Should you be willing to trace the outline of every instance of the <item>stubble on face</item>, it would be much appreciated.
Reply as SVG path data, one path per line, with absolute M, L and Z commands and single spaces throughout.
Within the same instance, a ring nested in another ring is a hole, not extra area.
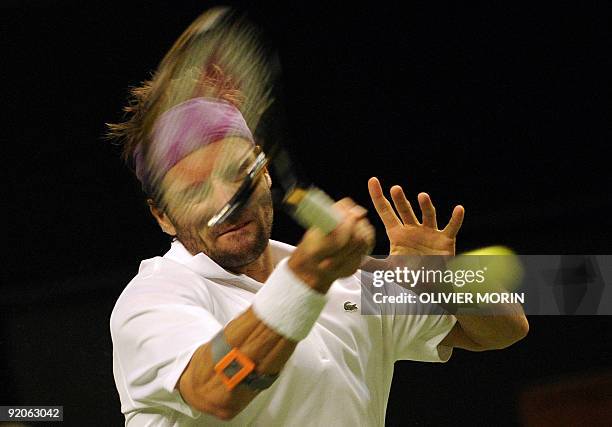
M 185 247 L 188 251 L 194 255 L 201 252 L 205 254 L 222 267 L 229 270 L 235 270 L 254 262 L 260 257 L 266 248 L 270 239 L 273 219 L 273 207 L 271 194 L 267 186 L 256 193 L 252 197 L 257 197 L 246 205 L 229 224 L 223 224 L 224 228 L 217 228 L 209 229 L 205 227 L 192 225 L 186 226 L 179 224 L 175 225 L 177 233 L 176 237 Z M 231 225 L 237 225 L 246 220 L 252 221 L 241 231 L 220 234 L 221 230 L 226 229 Z
M 231 218 L 223 224 L 211 228 L 207 227 L 206 223 L 238 187 L 238 182 L 233 180 L 234 175 L 241 166 L 247 165 L 255 159 L 254 148 L 251 143 L 240 138 L 229 137 L 211 144 L 203 146 L 177 162 L 167 173 L 162 184 L 167 213 L 173 224 L 177 238 L 191 254 L 204 253 L 225 269 L 236 271 L 258 259 L 266 249 L 271 233 L 273 214 L 272 199 L 270 189 L 261 176 L 248 203 Z

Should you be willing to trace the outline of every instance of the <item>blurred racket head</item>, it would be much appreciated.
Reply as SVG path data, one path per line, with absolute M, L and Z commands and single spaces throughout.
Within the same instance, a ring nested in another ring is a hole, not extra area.
M 272 76 L 270 59 L 273 53 L 262 32 L 250 21 L 244 13 L 225 7 L 218 7 L 205 12 L 201 15 L 185 30 L 162 60 L 155 74 L 155 84 L 162 89 L 154 92 L 159 95 L 151 100 L 151 119 L 155 121 L 158 115 L 178 104 L 192 98 L 201 97 L 217 98 L 232 103 L 239 108 L 250 129 L 256 129 L 261 116 L 271 102 Z
M 154 182 L 163 182 L 157 199 L 170 209 L 175 220 L 187 220 L 197 227 L 223 228 L 226 221 L 238 214 L 251 198 L 265 168 L 271 159 L 283 194 L 294 196 L 282 198 L 290 214 L 305 227 L 315 225 L 329 233 L 339 221 L 338 213 L 332 208 L 333 200 L 314 187 L 298 191 L 298 181 L 289 155 L 281 142 L 288 140 L 283 107 L 272 98 L 279 95 L 280 63 L 278 56 L 256 26 L 252 24 L 244 14 L 228 8 L 215 8 L 199 16 L 179 38 L 160 64 L 152 83 L 153 96 L 149 99 L 146 129 L 153 144 L 165 144 L 165 138 L 154 139 L 153 134 L 158 119 L 175 107 L 183 107 L 188 100 L 210 98 L 232 104 L 239 109 L 246 124 L 264 150 L 265 155 L 245 141 L 244 132 L 240 138 L 223 137 L 221 141 L 205 144 L 206 156 L 195 157 L 201 160 L 190 168 L 175 167 L 194 154 L 187 154 L 169 170 L 157 168 L 153 160 L 148 166 L 154 174 L 157 170 L 160 176 L 152 176 Z M 194 121 L 186 126 L 164 115 L 163 133 L 184 136 L 185 129 L 191 129 Z M 207 170 L 206 177 L 193 180 L 194 169 Z
M 149 138 L 144 139 L 150 143 L 159 144 L 165 141 L 153 141 L 152 135 L 156 123 L 163 114 L 179 104 L 194 98 L 210 98 L 229 103 L 239 109 L 249 129 L 254 133 L 258 129 L 261 117 L 273 102 L 272 91 L 277 58 L 263 34 L 248 18 L 244 13 L 225 7 L 219 7 L 207 11 L 200 16 L 185 30 L 162 60 L 152 79 L 152 96 L 148 99 L 147 116 L 143 127 Z M 215 149 L 208 166 L 210 177 L 225 182 L 228 188 L 226 200 L 201 209 L 202 201 L 211 200 L 212 185 L 201 185 L 185 191 L 179 183 L 184 180 L 172 173 L 172 182 L 167 182 L 170 175 L 162 171 L 157 177 L 155 163 L 150 161 L 145 165 L 152 175 L 151 181 L 164 184 L 155 186 L 155 197 L 165 207 L 174 207 L 174 216 L 190 217 L 193 209 L 199 209 L 204 224 L 209 224 L 211 218 L 226 219 L 245 204 L 268 161 L 257 148 L 241 143 L 224 143 L 220 149 Z M 148 147 L 144 146 L 146 160 L 151 158 L 146 156 Z M 230 201 L 235 202 L 228 208 Z

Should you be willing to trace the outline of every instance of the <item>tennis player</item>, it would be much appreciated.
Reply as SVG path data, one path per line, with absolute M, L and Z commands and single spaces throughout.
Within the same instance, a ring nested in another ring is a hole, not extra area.
M 266 171 L 257 178 L 254 191 L 245 206 L 228 221 L 209 228 L 208 221 L 238 188 L 259 150 L 230 90 L 215 97 L 198 96 L 187 100 L 152 118 L 148 101 L 162 88 L 153 81 L 136 90 L 127 110 L 130 116 L 126 122 L 112 127 L 113 134 L 125 138 L 124 152 L 148 196 L 149 209 L 164 233 L 174 238 L 166 254 L 142 261 L 138 272 L 117 300 L 110 321 L 113 350 L 113 372 L 127 426 L 383 426 L 395 361 L 446 362 L 455 348 L 478 351 L 506 348 L 526 336 L 529 326 L 519 304 L 507 304 L 496 317 L 451 315 L 436 305 L 413 304 L 409 315 L 362 315 L 360 265 L 374 244 L 374 230 L 366 217 L 366 209 L 345 198 L 334 205 L 343 219 L 329 235 L 315 227 L 308 229 L 296 247 L 270 239 L 273 217 L 270 174 Z M 463 221 L 464 209 L 457 205 L 447 226 L 439 230 L 435 209 L 427 193 L 417 196 L 423 219 L 419 221 L 400 186 L 391 187 L 392 204 L 384 195 L 379 181 L 373 177 L 368 183 L 371 199 L 386 229 L 392 255 L 454 255 L 456 237 Z M 145 124 L 153 122 L 152 133 L 144 132 Z

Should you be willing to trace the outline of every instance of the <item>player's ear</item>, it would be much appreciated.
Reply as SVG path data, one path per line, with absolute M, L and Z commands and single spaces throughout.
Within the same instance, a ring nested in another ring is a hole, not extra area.
M 264 172 L 264 174 L 268 187 L 271 188 L 272 184 L 272 179 L 268 170 L 265 167 L 263 174 Z
M 172 222 L 164 211 L 160 209 L 154 200 L 148 197 L 147 202 L 148 206 L 151 213 L 158 223 L 163 232 L 171 236 L 176 236 L 176 229 Z

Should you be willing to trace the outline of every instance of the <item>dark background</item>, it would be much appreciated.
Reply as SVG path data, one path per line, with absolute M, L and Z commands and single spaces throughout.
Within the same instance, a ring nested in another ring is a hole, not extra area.
M 284 69 L 286 106 L 295 143 L 291 148 L 309 177 L 336 198 L 348 195 L 370 209 L 366 179 L 377 174 L 385 185 L 402 184 L 414 202 L 419 191 L 429 191 L 445 224 L 455 203 L 464 204 L 467 214 L 458 242 L 459 252 L 490 244 L 506 244 L 523 254 L 610 254 L 610 149 L 611 6 L 602 2 L 479 2 L 466 4 L 414 0 L 399 7 L 385 1 L 341 8 L 322 3 L 249 5 L 248 11 L 278 45 Z M 123 2 L 13 1 L 2 2 L 3 121 L 3 165 L 8 169 L 3 231 L 6 241 L 2 277 L 0 340 L 0 404 L 64 404 L 67 425 L 120 425 L 123 421 L 112 376 L 109 317 L 116 298 L 137 270 L 140 260 L 164 253 L 169 243 L 149 216 L 137 184 L 119 158 L 120 148 L 102 140 L 105 122 L 120 121 L 128 87 L 146 78 L 184 28 L 211 3 L 196 1 Z M 389 425 L 501 424 L 514 426 L 520 421 L 517 403 L 521 391 L 537 384 L 602 373 L 610 367 L 610 317 L 532 317 L 530 336 L 506 351 L 480 353 L 457 352 L 447 365 L 398 362 L 387 415 Z M 278 214 L 273 237 L 295 244 L 302 231 L 282 214 Z M 369 214 L 378 231 L 378 254 L 388 249 L 380 220 Z

